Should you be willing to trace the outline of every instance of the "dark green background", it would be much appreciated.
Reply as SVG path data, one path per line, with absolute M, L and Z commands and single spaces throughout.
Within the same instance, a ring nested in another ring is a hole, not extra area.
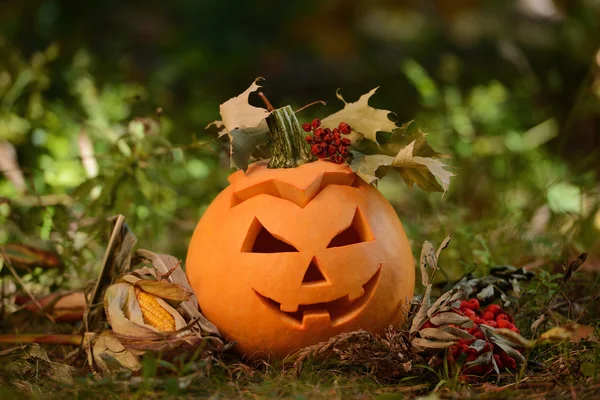
M 226 183 L 228 161 L 217 154 L 228 147 L 222 140 L 197 149 L 189 144 L 215 136 L 215 131 L 203 128 L 218 117 L 218 104 L 244 91 L 257 76 L 266 77 L 265 92 L 273 104 L 298 107 L 316 100 L 327 100 L 327 106 L 313 106 L 300 116 L 308 120 L 338 110 L 342 104 L 334 96 L 338 87 L 349 102 L 376 86 L 381 86 L 370 105 L 395 111 L 400 122 L 416 119 L 435 148 L 453 157 L 448 161 L 456 175 L 446 196 L 407 189 L 397 176 L 386 177 L 379 187 L 399 211 L 416 255 L 424 238 L 439 243 L 447 233 L 453 233 L 457 243 L 448 254 L 448 263 L 458 273 L 502 263 L 522 264 L 532 259 L 552 257 L 569 248 L 599 252 L 598 173 L 600 166 L 600 5 L 598 1 L 350 1 L 110 1 L 93 2 L 39 0 L 0 2 L 0 139 L 14 146 L 28 187 L 21 192 L 11 182 L 0 176 L 1 242 L 49 243 L 59 248 L 74 276 L 96 262 L 103 244 L 104 217 L 122 212 L 139 237 L 141 246 L 183 257 L 192 229 L 205 208 Z M 161 134 L 138 139 L 127 134 L 123 138 L 135 151 L 124 155 L 116 141 L 134 117 L 155 117 L 161 124 Z M 100 168 L 99 177 L 86 182 L 76 138 L 83 129 L 91 137 Z M 65 193 L 74 203 L 45 206 L 23 205 L 23 199 Z M 97 199 L 89 193 L 99 184 L 103 192 Z

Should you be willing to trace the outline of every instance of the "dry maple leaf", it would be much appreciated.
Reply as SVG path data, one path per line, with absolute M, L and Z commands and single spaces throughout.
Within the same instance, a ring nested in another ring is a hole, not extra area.
M 440 160 L 429 157 L 422 157 L 414 154 L 415 140 L 407 146 L 401 149 L 395 157 L 382 154 L 365 155 L 356 153 L 353 160 L 352 165 L 353 170 L 366 182 L 371 183 L 381 178 L 383 173 L 377 171 L 382 167 L 391 167 L 397 169 L 406 183 L 410 188 L 415 183 L 425 191 L 434 191 L 447 192 L 450 179 L 454 174 L 444 169 L 445 165 Z M 440 180 L 441 184 L 436 180 L 437 177 Z
M 263 78 L 259 77 L 252 83 L 248 89 L 239 95 L 228 100 L 220 105 L 220 113 L 223 120 L 211 122 L 207 127 L 214 125 L 220 129 L 219 137 L 229 133 L 236 128 L 241 128 L 245 129 L 256 128 L 264 124 L 264 129 L 267 129 L 264 120 L 270 113 L 264 108 L 252 106 L 248 103 L 249 95 L 261 87 L 256 83 Z
M 265 118 L 269 115 L 269 111 L 263 108 L 253 106 L 248 103 L 249 95 L 261 87 L 256 83 L 263 78 L 258 77 L 248 89 L 241 94 L 232 98 L 220 105 L 220 113 L 223 120 L 210 123 L 207 127 L 214 125 L 219 129 L 219 137 L 223 136 L 227 134 L 230 141 L 230 160 L 231 166 L 245 171 L 247 169 L 250 157 L 256 153 L 258 148 L 266 145 L 268 138 L 268 128 Z
M 338 91 L 335 95 L 345 103 L 345 107 L 341 110 L 321 120 L 323 128 L 337 128 L 340 122 L 346 122 L 351 126 L 353 131 L 349 138 L 354 143 L 360 141 L 363 137 L 377 143 L 376 135 L 378 131 L 391 132 L 397 128 L 396 124 L 389 119 L 388 115 L 391 111 L 373 108 L 368 105 L 368 101 L 378 88 L 378 86 L 360 97 L 359 100 L 353 103 L 347 103 Z
M 437 152 L 427 143 L 426 134 L 410 121 L 394 129 L 392 133 L 380 137 L 382 144 L 365 141 L 355 147 L 354 158 L 351 165 L 353 169 L 361 178 L 370 183 L 382 178 L 391 167 L 397 170 L 410 188 L 415 183 L 425 191 L 433 191 L 446 192 L 448 188 L 450 179 L 454 174 L 444 169 L 446 165 L 438 159 L 444 156 Z

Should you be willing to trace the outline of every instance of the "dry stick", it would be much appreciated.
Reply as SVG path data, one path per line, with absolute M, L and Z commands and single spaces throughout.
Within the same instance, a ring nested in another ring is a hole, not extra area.
M 18 275 L 12 265 L 12 263 L 5 255 L 4 251 L 0 250 L 3 259 L 6 263 L 7 267 L 15 279 L 21 286 L 29 297 L 33 300 L 42 313 L 54 324 L 57 323 L 51 315 L 47 313 L 44 307 L 34 295 L 32 294 Z
M 311 106 L 319 103 L 323 105 L 326 105 L 326 102 L 322 100 L 318 100 L 308 104 L 295 111 L 295 113 L 297 113 Z
M 275 109 L 266 97 L 263 92 L 258 92 L 258 94 L 261 98 L 265 104 L 269 112 L 274 111 Z
M 53 344 L 64 345 L 73 345 L 77 346 L 81 345 L 82 339 L 82 335 L 53 334 L 46 335 L 42 334 L 26 334 L 14 335 L 11 334 L 7 335 L 0 335 L 0 343 L 16 343 L 14 344 L 37 343 Z
M 181 260 L 178 260 L 177 264 L 175 265 L 169 270 L 164 274 L 160 274 L 160 279 L 165 279 L 169 277 L 180 265 L 181 264 Z

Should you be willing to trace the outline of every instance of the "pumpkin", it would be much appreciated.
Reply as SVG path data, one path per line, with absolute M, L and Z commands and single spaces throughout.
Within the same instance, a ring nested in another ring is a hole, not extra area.
M 193 234 L 187 255 L 186 270 L 202 311 L 219 329 L 226 339 L 236 342 L 235 348 L 249 358 L 282 358 L 296 350 L 328 339 L 340 333 L 362 329 L 381 334 L 389 325 L 403 322 L 408 301 L 413 297 L 415 276 L 414 262 L 407 237 L 394 209 L 378 190 L 361 179 L 347 166 L 325 161 L 315 161 L 292 168 L 269 168 L 266 162 L 252 163 L 246 173 L 238 171 L 229 177 L 230 185 L 220 193 L 204 213 Z

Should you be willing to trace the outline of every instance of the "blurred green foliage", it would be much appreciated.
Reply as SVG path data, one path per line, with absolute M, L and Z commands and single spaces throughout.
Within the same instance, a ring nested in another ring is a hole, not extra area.
M 567 245 L 600 254 L 599 174 L 600 156 L 600 4 L 596 1 L 362 1 L 286 2 L 264 1 L 148 1 L 138 4 L 109 0 L 98 3 L 42 0 L 1 2 L 0 7 L 0 143 L 4 146 L 0 195 L 0 242 L 51 243 L 62 255 L 69 272 L 56 284 L 81 284 L 93 274 L 102 250 L 105 217 L 119 213 L 126 215 L 142 246 L 184 258 L 191 232 L 206 206 L 226 184 L 229 163 L 222 154 L 227 145 L 204 126 L 218 118 L 218 104 L 243 91 L 258 76 L 266 77 L 266 91 L 272 104 L 298 107 L 319 99 L 329 101 L 326 107 L 313 106 L 298 116 L 305 121 L 341 108 L 334 96 L 337 87 L 350 102 L 373 87 L 381 85 L 371 105 L 395 111 L 400 122 L 416 119 L 434 147 L 451 156 L 450 163 L 457 175 L 445 197 L 409 189 L 392 175 L 378 185 L 399 212 L 417 255 L 423 239 L 439 241 L 450 232 L 457 243 L 449 248 L 447 266 L 458 275 L 469 269 L 482 273 L 497 263 L 521 264 L 537 258 L 556 258 Z M 11 149 L 16 150 L 16 164 L 7 167 Z M 13 173 L 21 171 L 23 185 Z

